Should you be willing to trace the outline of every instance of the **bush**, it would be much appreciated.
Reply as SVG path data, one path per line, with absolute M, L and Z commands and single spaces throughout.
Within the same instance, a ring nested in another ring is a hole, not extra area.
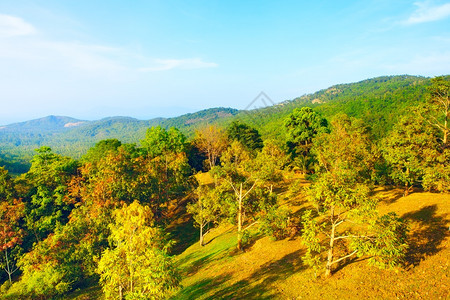
M 264 234 L 272 237 L 276 240 L 284 239 L 289 236 L 290 216 L 291 213 L 289 209 L 282 207 L 271 207 L 264 216 L 260 219 L 260 231 Z

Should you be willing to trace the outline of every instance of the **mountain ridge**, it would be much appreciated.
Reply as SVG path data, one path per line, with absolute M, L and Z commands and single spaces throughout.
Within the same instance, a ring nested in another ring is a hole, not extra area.
M 154 126 L 160 126 L 165 128 L 176 127 L 184 133 L 188 138 L 192 137 L 198 128 L 210 124 L 225 127 L 234 120 L 239 120 L 259 130 L 262 136 L 282 141 L 284 137 L 284 119 L 296 108 L 309 106 L 330 120 L 337 113 L 345 113 L 353 117 L 359 118 L 372 127 L 374 135 L 382 139 L 401 115 L 407 114 L 411 107 L 423 104 L 431 78 L 421 76 L 403 75 L 383 76 L 367 79 L 352 83 L 337 84 L 310 94 L 305 95 L 281 102 L 271 106 L 264 106 L 251 110 L 242 110 L 221 107 L 215 108 L 210 108 L 172 118 L 158 118 L 143 120 L 125 116 L 109 117 L 93 121 L 88 121 L 62 116 L 49 116 L 39 119 L 7 125 L 0 129 L 0 165 L 5 165 L 4 161 L 14 161 L 15 156 L 28 162 L 35 153 L 34 149 L 44 146 L 49 146 L 57 153 L 78 158 L 97 142 L 103 139 L 117 138 L 124 143 L 137 143 L 145 137 L 145 133 L 148 128 Z M 65 126 L 69 124 L 78 126 Z

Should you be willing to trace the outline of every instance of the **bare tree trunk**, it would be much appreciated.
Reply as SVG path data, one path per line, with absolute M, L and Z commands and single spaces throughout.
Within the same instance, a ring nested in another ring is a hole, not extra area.
M 448 139 L 448 124 L 447 115 L 444 122 L 444 135 L 443 139 L 444 149 L 447 145 Z M 448 116 L 448 111 L 447 114 Z
M 242 250 L 242 184 L 241 182 L 240 187 L 238 199 L 238 235 L 237 248 L 238 250 Z
M 204 224 L 201 224 L 200 227 L 200 246 L 204 246 L 204 241 L 203 230 Z
M 334 205 L 331 209 L 331 220 L 332 228 L 330 237 L 330 241 L 329 246 L 330 246 L 328 251 L 327 262 L 326 266 L 325 277 L 329 277 L 331 274 L 331 268 L 333 261 L 333 255 L 335 236 L 336 224 L 334 218 Z
M 8 255 L 7 249 L 5 249 L 5 253 L 7 268 L 6 272 L 8 273 L 9 278 L 9 282 L 12 283 L 11 276 L 12 273 L 10 267 Z

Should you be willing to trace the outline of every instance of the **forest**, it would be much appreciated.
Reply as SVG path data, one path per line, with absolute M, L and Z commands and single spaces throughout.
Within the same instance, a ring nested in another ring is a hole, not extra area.
M 408 76 L 378 77 L 356 84 L 340 85 L 273 106 L 248 112 L 229 109 L 211 110 L 174 119 L 145 122 L 146 130 L 139 129 L 134 121 L 127 139 L 109 136 L 89 141 L 95 144 L 82 152 L 89 144 L 73 142 L 79 155 L 65 155 L 59 146 L 64 145 L 69 134 L 52 140 L 47 136 L 44 141 L 59 142 L 49 146 L 43 144 L 36 148 L 29 164 L 21 169 L 20 151 L 3 153 L 0 171 L 0 299 L 291 299 L 297 297 L 318 298 L 353 297 L 338 292 L 341 282 L 352 290 L 354 297 L 448 298 L 448 239 L 450 188 L 450 144 L 449 140 L 450 76 L 430 78 Z M 357 274 L 372 274 L 372 290 L 366 288 Z M 410 285 L 391 287 L 397 276 Z M 83 127 L 85 133 L 95 127 Z M 81 141 L 84 133 L 78 132 Z

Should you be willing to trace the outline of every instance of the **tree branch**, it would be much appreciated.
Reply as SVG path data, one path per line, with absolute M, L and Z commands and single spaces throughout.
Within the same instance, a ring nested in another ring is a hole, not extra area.
M 243 200 L 249 192 L 256 186 L 257 181 L 256 179 L 252 186 L 242 197 Z
M 244 231 L 248 229 L 254 225 L 260 222 L 258 221 L 256 221 L 254 222 L 243 229 L 242 231 Z
M 356 254 L 357 252 L 357 250 L 356 250 L 351 253 L 332 262 L 331 263 L 330 265 L 337 263 Z

